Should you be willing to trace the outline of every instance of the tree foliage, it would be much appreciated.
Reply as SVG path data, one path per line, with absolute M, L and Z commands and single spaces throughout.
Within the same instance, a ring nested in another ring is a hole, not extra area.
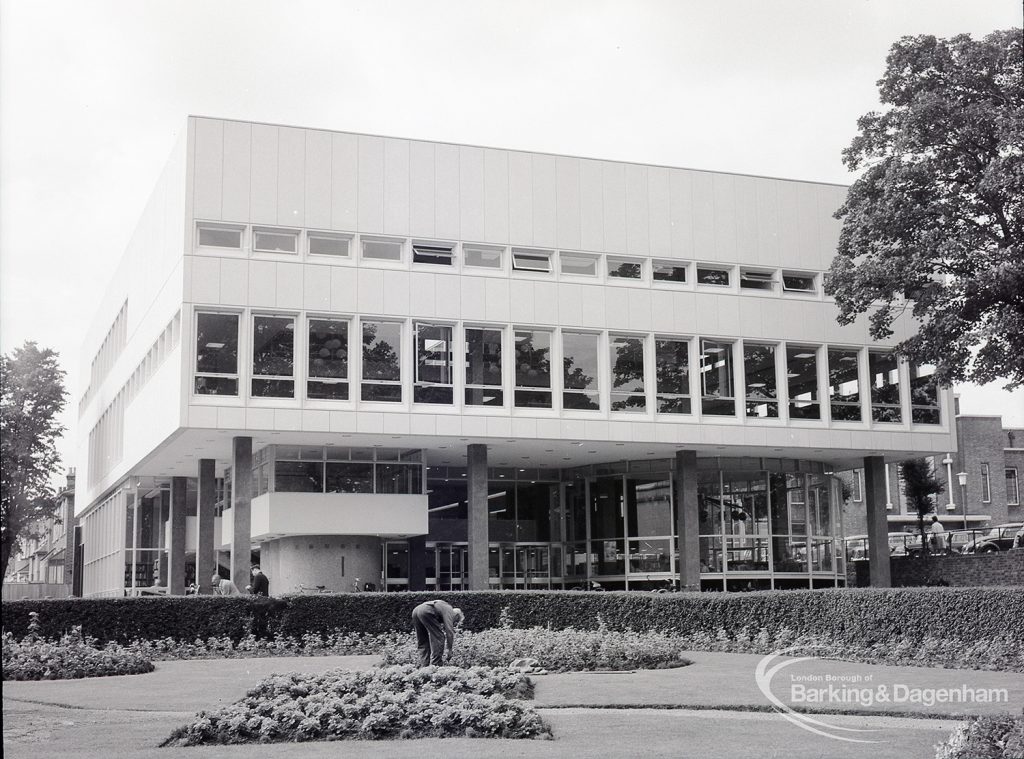
M 981 41 L 962 35 L 943 40 L 930 36 L 904 37 L 892 46 L 878 91 L 886 110 L 866 114 L 858 120 L 859 133 L 842 155 L 847 168 L 864 173 L 855 181 L 836 217 L 843 221 L 838 251 L 827 277 L 826 292 L 835 297 L 843 325 L 868 311 L 871 335 L 879 340 L 893 334 L 892 322 L 909 308 L 918 324 L 918 332 L 899 344 L 898 352 L 915 362 L 934 364 L 941 384 L 967 380 L 982 383 L 1005 378 L 1010 388 L 1024 383 L 1024 57 L 1020 29 L 994 32 Z
M 23 538 L 30 537 L 35 522 L 51 515 L 58 505 L 50 480 L 60 462 L 55 442 L 64 429 L 57 420 L 65 405 L 64 373 L 57 362 L 57 354 L 48 349 L 40 350 L 34 342 L 29 341 L 9 355 L 0 356 L 0 543 L 2 547 L 2 565 L 5 573 L 10 558 Z
M 903 478 L 903 489 L 907 504 L 917 515 L 923 550 L 927 554 L 929 549 L 924 518 L 934 510 L 933 496 L 942 493 L 945 489 L 943 485 L 935 476 L 930 465 L 925 458 L 905 460 L 900 464 Z

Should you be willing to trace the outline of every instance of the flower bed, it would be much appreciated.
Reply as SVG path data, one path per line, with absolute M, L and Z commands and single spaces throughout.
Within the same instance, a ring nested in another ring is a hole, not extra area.
M 56 641 L 49 641 L 32 636 L 17 641 L 10 633 L 4 633 L 2 639 L 2 664 L 3 680 L 56 680 L 146 673 L 154 670 L 152 662 L 138 653 L 114 643 L 99 647 L 94 639 L 83 637 L 79 629 L 62 636 Z
M 614 631 L 602 627 L 595 631 L 570 629 L 554 630 L 545 628 L 515 629 L 506 624 L 500 627 L 479 632 L 459 632 L 450 664 L 466 667 L 476 665 L 491 667 L 507 667 L 518 659 L 534 659 L 539 668 L 559 672 L 563 671 L 653 669 L 685 666 L 692 663 L 680 655 L 685 646 L 680 636 L 654 632 Z M 384 664 L 415 664 L 420 660 L 413 636 L 407 636 L 403 642 L 383 649 Z
M 483 668 L 392 666 L 357 672 L 334 670 L 320 674 L 288 674 L 267 678 L 236 703 L 198 714 L 194 721 L 174 731 L 162 746 L 181 746 L 353 739 L 378 739 L 442 737 L 540 738 L 551 734 L 533 707 L 519 699 L 532 697 L 533 688 L 528 678 L 519 673 Z
M 257 638 L 250 634 L 238 640 L 223 636 L 187 641 L 180 641 L 170 637 L 154 640 L 133 640 L 125 648 L 153 660 L 228 659 L 262 657 L 375 655 L 408 639 L 408 633 L 359 634 L 336 629 L 326 634 L 308 633 L 300 637 L 286 636 L 275 636 L 268 638 Z
M 938 747 L 935 759 L 1022 759 L 1024 755 L 1024 716 L 999 716 L 997 717 L 982 717 L 970 720 L 959 726 L 945 742 Z

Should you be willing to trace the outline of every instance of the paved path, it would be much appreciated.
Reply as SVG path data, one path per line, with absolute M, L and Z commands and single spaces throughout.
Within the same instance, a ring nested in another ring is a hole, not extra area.
M 809 710 L 849 709 L 892 714 L 911 713 L 933 716 L 1020 713 L 1024 703 L 1024 676 L 1015 673 L 874 665 L 814 659 L 789 665 L 772 679 L 770 691 L 784 702 Z M 761 655 L 696 652 L 688 652 L 684 655 L 695 663 L 691 666 L 666 670 L 646 670 L 633 673 L 583 673 L 553 674 L 535 678 L 537 706 L 669 706 L 706 708 L 767 707 L 769 703 L 758 687 L 753 675 Z M 960 702 L 926 704 L 909 702 L 910 689 L 959 689 L 964 686 L 970 689 L 1005 690 L 1008 700 L 994 703 Z M 898 704 L 892 701 L 868 704 L 865 699 L 816 703 L 807 701 L 806 690 L 827 688 L 830 684 L 837 687 L 844 685 L 859 690 L 870 689 L 873 697 L 881 685 L 887 694 L 908 695 L 908 700 Z M 793 686 L 802 686 L 806 693 L 802 702 L 793 700 Z
M 841 726 L 873 731 L 857 735 L 877 742 L 861 744 L 839 742 L 799 729 L 776 714 L 730 710 L 734 707 L 764 707 L 767 703 L 753 682 L 753 669 L 760 656 L 691 653 L 695 665 L 681 669 L 618 674 L 568 674 L 537 677 L 537 704 L 556 737 L 550 741 L 500 741 L 460 739 L 345 743 L 343 755 L 354 757 L 553 757 L 576 756 L 633 757 L 637 755 L 675 757 L 727 756 L 732 758 L 801 757 L 932 758 L 935 747 L 957 723 L 952 718 L 907 719 L 883 715 L 820 717 L 835 734 Z M 271 672 L 320 671 L 340 666 L 352 669 L 372 667 L 377 657 L 305 657 L 295 658 L 161 662 L 153 674 L 57 682 L 11 682 L 3 687 L 4 753 L 8 759 L 66 759 L 70 746 L 77 759 L 139 759 L 156 756 L 162 759 L 337 757 L 340 749 L 336 743 L 157 749 L 158 743 L 200 709 L 235 700 Z M 817 661 L 793 665 L 794 675 L 871 675 L 920 687 L 1008 687 L 1012 704 L 989 706 L 987 711 L 1019 711 L 1024 700 L 1024 686 L 1019 675 L 931 669 L 878 667 Z M 614 708 L 623 706 L 698 706 L 703 708 Z M 575 703 L 604 708 L 571 708 Z M 942 712 L 934 706 L 925 712 Z

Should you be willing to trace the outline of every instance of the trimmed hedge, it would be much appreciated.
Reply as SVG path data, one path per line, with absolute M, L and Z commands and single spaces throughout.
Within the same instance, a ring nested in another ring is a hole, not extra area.
M 236 641 L 266 622 L 268 632 L 298 637 L 306 633 L 328 634 L 337 629 L 374 634 L 411 629 L 411 609 L 421 601 L 442 598 L 464 610 L 467 630 L 481 630 L 499 626 L 503 608 L 514 626 L 595 629 L 602 620 L 609 628 L 715 634 L 720 628 L 733 635 L 744 627 L 783 630 L 867 646 L 901 637 L 919 641 L 927 637 L 971 641 L 1009 636 L 1024 639 L 1024 594 L 1019 587 L 963 588 L 924 588 L 872 589 L 660 594 L 628 592 L 504 591 L 429 593 L 372 593 L 296 596 L 261 601 L 248 597 L 163 597 L 108 599 L 21 600 L 3 603 L 3 629 L 20 638 L 27 633 L 30 611 L 40 612 L 40 634 L 54 638 L 76 626 L 102 641 L 172 638 L 186 641 L 227 636 Z

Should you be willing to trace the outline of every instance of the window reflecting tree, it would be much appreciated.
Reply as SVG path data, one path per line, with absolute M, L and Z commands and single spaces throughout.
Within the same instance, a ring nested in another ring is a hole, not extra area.
M 610 336 L 610 348 L 612 368 L 611 411 L 631 411 L 642 412 L 646 411 L 645 379 L 644 374 L 644 340 L 638 337 Z

